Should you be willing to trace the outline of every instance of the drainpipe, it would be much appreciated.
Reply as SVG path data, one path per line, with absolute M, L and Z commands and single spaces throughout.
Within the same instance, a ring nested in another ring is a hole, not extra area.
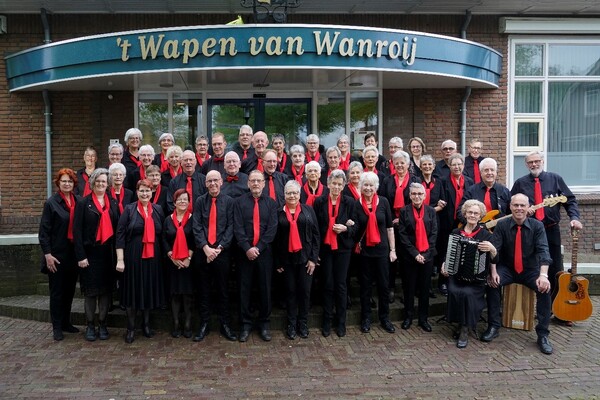
M 467 101 L 470 96 L 471 92 L 471 86 L 466 86 L 461 102 L 460 113 L 461 124 L 460 129 L 460 134 L 461 148 L 463 156 L 467 155 L 466 154 L 466 132 L 467 128 L 466 124 L 467 114 Z M 461 27 L 460 37 L 463 39 L 466 39 L 466 31 L 471 20 L 472 15 L 470 10 L 467 9 L 465 19 Z
M 46 170 L 47 192 L 47 197 L 51 196 L 53 191 L 52 180 L 52 175 L 51 134 L 52 136 L 51 126 L 52 118 L 50 97 L 48 89 L 44 89 L 42 93 L 44 102 L 45 133 L 46 151 Z M 41 18 L 44 31 L 44 44 L 47 44 L 51 42 L 50 35 L 50 29 L 47 16 L 47 12 L 45 8 L 41 8 Z

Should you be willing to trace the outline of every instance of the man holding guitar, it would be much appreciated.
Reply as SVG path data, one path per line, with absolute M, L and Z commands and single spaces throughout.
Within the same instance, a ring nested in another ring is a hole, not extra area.
M 523 193 L 528 197 L 531 205 L 539 204 L 546 198 L 552 196 L 565 196 L 567 200 L 563 205 L 570 220 L 570 227 L 575 230 L 582 230 L 583 226 L 581 222 L 577 202 L 575 197 L 564 181 L 562 177 L 555 173 L 544 171 L 544 162 L 543 153 L 539 151 L 532 151 L 525 158 L 526 165 L 531 173 L 516 180 L 510 194 Z M 556 288 L 557 284 L 556 274 L 564 270 L 561 254 L 560 215 L 560 207 L 546 207 L 535 210 L 531 206 L 528 211 L 528 216 L 534 216 L 544 224 L 551 257 L 553 261 L 548 272 L 552 288 Z M 571 321 L 558 321 L 571 327 Z
M 523 284 L 536 292 L 536 300 L 537 324 L 535 328 L 537 335 L 537 344 L 543 354 L 552 354 L 553 349 L 548 339 L 551 310 L 550 282 L 548 278 L 548 270 L 551 260 L 543 224 L 534 218 L 528 218 L 529 199 L 523 194 L 517 194 L 511 197 L 510 209 L 513 217 L 502 220 L 497 224 L 492 237 L 491 242 L 498 251 L 499 261 L 497 265 L 491 265 L 488 283 L 491 288 L 488 292 L 488 327 L 480 339 L 485 342 L 490 342 L 499 335 L 499 328 L 501 324 L 500 313 L 501 296 L 500 288 L 513 282 Z

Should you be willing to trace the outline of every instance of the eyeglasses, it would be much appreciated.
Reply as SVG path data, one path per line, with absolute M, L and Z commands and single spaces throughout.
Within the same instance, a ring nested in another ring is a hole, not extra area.
M 478 211 L 468 211 L 464 214 L 469 215 L 475 216 L 479 216 L 482 214 Z
M 73 184 L 73 181 L 71 180 L 60 180 L 59 182 L 63 184 Z
M 482 148 L 483 147 L 474 146 L 470 146 L 471 149 L 476 150 L 481 150 Z
M 453 151 L 456 149 L 453 147 L 446 147 L 441 150 L 445 151 Z
M 264 182 L 264 179 L 249 179 L 249 182 L 252 183 L 260 183 Z
M 420 197 L 421 196 L 425 196 L 425 193 L 416 192 L 412 192 L 411 191 L 410 196 L 416 196 Z
M 287 192 L 286 191 L 285 196 L 297 196 L 301 193 L 296 191 L 294 192 Z
M 180 198 L 176 200 L 176 203 L 187 203 L 190 201 L 186 198 Z
M 536 160 L 528 160 L 526 163 L 530 165 L 537 164 L 543 163 L 542 162 L 542 160 L 540 159 Z

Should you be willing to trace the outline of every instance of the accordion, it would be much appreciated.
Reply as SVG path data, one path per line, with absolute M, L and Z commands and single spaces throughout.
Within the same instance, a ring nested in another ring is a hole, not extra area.
M 464 282 L 483 283 L 486 281 L 486 273 L 487 253 L 479 250 L 478 247 L 479 241 L 456 234 L 450 234 L 449 239 L 445 263 L 448 274 L 459 280 Z

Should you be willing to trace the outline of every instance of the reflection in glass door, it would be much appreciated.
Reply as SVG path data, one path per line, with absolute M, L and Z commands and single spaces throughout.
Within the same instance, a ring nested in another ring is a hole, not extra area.
M 305 143 L 306 136 L 311 133 L 310 118 L 311 99 L 255 99 L 235 100 L 208 100 L 209 121 L 208 125 L 209 135 L 218 131 L 224 133 L 227 143 L 234 143 L 238 138 L 239 127 L 244 124 L 252 126 L 255 131 L 261 130 L 266 132 L 270 138 L 275 134 L 282 134 L 286 139 L 287 148 L 294 144 Z

